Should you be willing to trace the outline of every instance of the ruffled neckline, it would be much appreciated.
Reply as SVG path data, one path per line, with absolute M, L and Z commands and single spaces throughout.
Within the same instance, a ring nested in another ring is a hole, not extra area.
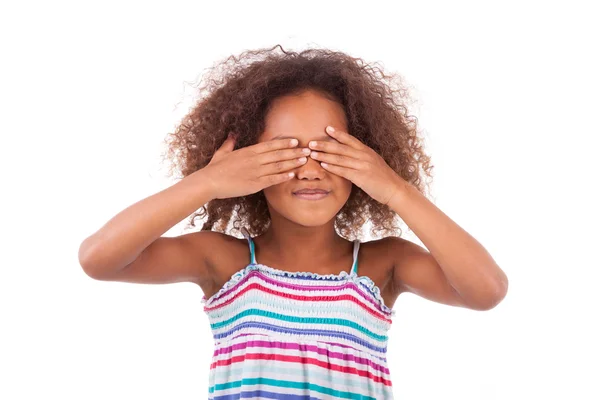
M 222 294 L 241 280 L 252 271 L 256 270 L 280 276 L 295 277 L 308 277 L 316 279 L 329 280 L 343 280 L 348 279 L 357 283 L 363 283 L 374 296 L 382 310 L 387 314 L 393 318 L 396 314 L 396 310 L 389 308 L 382 297 L 380 289 L 369 276 L 359 276 L 353 272 L 349 273 L 343 270 L 338 274 L 321 274 L 303 271 L 294 272 L 277 269 L 260 263 L 250 263 L 245 267 L 233 274 L 229 280 L 213 295 L 208 299 L 204 295 L 201 301 L 205 306 L 209 306 L 212 302 Z

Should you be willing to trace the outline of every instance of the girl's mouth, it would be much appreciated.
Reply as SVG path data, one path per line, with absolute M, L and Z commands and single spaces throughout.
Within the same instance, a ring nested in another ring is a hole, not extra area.
M 324 198 L 328 196 L 330 192 L 323 190 L 302 190 L 295 192 L 292 194 L 298 198 L 306 200 L 319 200 Z

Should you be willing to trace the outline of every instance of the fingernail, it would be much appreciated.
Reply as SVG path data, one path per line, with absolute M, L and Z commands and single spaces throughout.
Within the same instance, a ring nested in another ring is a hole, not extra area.
M 327 126 L 326 131 L 330 133 L 332 133 L 336 130 L 331 126 Z

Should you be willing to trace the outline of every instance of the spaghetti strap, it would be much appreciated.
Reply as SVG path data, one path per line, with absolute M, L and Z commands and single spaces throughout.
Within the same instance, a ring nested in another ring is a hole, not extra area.
M 254 242 L 246 228 L 244 226 L 240 229 L 243 235 L 247 240 L 249 245 L 250 253 L 250 264 L 257 264 L 255 252 L 255 247 Z M 358 261 L 358 254 L 361 242 L 357 238 L 354 242 L 353 255 L 353 261 L 350 273 L 351 274 L 357 275 Z
M 254 243 L 249 233 L 245 227 L 241 227 L 241 231 L 243 235 L 248 241 L 250 252 L 250 263 L 253 264 L 257 264 L 255 254 L 255 248 Z
M 360 245 L 360 240 L 356 239 L 355 241 L 354 239 L 353 261 L 352 269 L 351 270 L 351 276 L 352 274 L 357 275 L 358 259 L 358 253 Z

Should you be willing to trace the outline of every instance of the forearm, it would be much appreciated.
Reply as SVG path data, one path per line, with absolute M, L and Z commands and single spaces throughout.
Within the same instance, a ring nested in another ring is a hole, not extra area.
M 211 188 L 203 170 L 199 170 L 171 186 L 132 205 L 117 214 L 96 232 L 84 240 L 80 246 L 79 253 L 79 259 L 81 266 L 85 269 L 92 269 L 96 271 L 119 270 L 133 261 L 145 248 L 175 225 L 212 199 Z

